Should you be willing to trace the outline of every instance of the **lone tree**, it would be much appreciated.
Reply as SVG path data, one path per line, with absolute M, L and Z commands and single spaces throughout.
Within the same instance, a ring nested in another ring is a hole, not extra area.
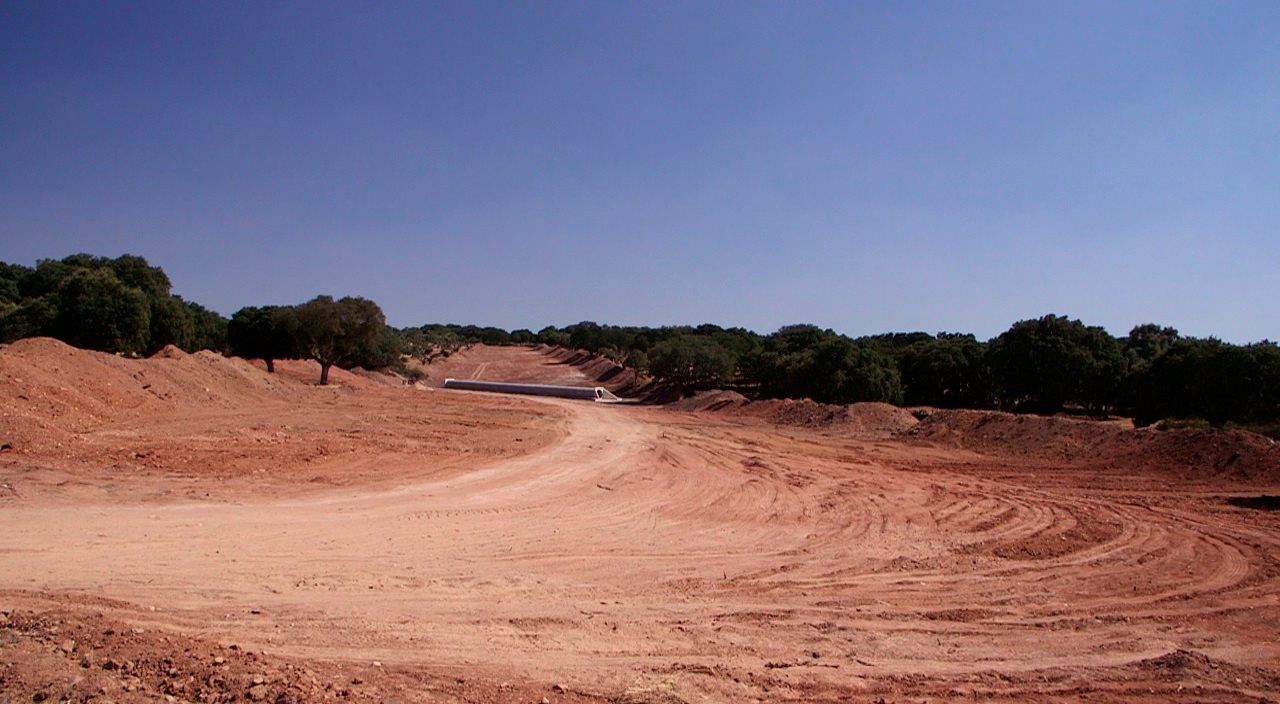
M 643 350 L 633 349 L 627 353 L 624 365 L 632 370 L 634 384 L 639 386 L 641 376 L 649 373 L 651 364 L 649 357 Z
M 295 346 L 296 324 L 293 308 L 278 306 L 248 306 L 236 312 L 228 324 L 227 341 L 232 354 L 246 358 L 261 358 L 265 363 L 268 372 L 274 372 L 274 360 L 298 357 Z
M 385 316 L 377 304 L 361 297 L 345 297 L 336 301 L 330 296 L 322 295 L 296 307 L 293 316 L 297 325 L 295 337 L 299 354 L 318 362 L 321 366 L 320 385 L 328 384 L 329 369 L 336 363 L 359 354 L 361 350 L 373 346 L 380 332 L 385 326 Z

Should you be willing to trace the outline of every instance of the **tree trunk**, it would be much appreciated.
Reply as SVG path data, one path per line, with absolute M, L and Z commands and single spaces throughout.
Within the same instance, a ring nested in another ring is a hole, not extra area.
M 319 383 L 321 385 L 327 385 L 328 383 L 329 370 L 333 363 L 329 363 L 321 362 L 321 373 Z
M 268 373 L 274 373 L 274 359 L 267 357 L 269 358 L 264 358 L 265 366 L 266 364 L 266 369 Z

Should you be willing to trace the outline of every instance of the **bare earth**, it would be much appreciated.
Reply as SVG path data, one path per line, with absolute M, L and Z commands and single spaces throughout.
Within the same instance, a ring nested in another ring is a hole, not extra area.
M 781 426 L 753 416 L 396 387 L 358 374 L 335 375 L 341 388 L 311 388 L 309 365 L 288 363 L 273 377 L 244 361 L 191 357 L 131 361 L 74 350 L 50 341 L 28 341 L 0 350 L 1 442 L 12 443 L 0 460 L 0 701 L 325 701 L 913 701 L 978 698 L 1023 701 L 1273 701 L 1280 684 L 1280 513 L 1228 505 L 1226 496 L 1280 494 L 1280 467 L 1256 467 L 1244 478 L 1229 473 L 975 452 L 898 433 Z M 456 356 L 434 375 L 594 384 L 574 367 L 529 348 L 476 348 Z

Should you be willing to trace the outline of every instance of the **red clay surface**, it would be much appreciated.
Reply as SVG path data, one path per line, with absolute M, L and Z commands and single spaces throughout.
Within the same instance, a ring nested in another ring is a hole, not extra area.
M 0 701 L 585 701 L 652 702 L 753 701 L 1270 701 L 1280 686 L 1280 513 L 1232 506 L 1226 498 L 1280 493 L 1274 444 L 1248 436 L 1224 459 L 1219 440 L 1105 435 L 1120 459 L 1093 450 L 1056 455 L 1060 442 L 1038 437 L 1017 448 L 1006 436 L 1021 421 L 994 414 L 977 430 L 952 417 L 912 426 L 885 408 L 849 410 L 851 422 L 779 425 L 767 413 L 690 411 L 395 387 L 356 375 L 341 375 L 339 390 L 306 386 L 300 362 L 273 377 L 246 362 L 205 356 L 129 361 L 36 340 L 0 349 L 1 451 L 0 557 Z M 592 384 L 593 377 L 532 348 L 475 348 L 449 362 L 482 378 Z M 1072 427 L 1069 443 L 1088 442 L 1088 431 Z M 883 423 L 911 426 L 890 435 Z

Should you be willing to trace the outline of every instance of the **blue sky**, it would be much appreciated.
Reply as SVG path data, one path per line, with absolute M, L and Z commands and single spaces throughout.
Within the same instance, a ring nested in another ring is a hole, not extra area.
M 1123 334 L 1135 323 L 1156 322 L 1237 342 L 1280 337 L 1280 4 L 1274 2 L 584 3 L 26 3 L 0 3 L 0 260 L 26 263 L 76 252 L 141 254 L 168 271 L 178 293 L 227 314 L 246 304 L 298 302 L 321 292 L 369 296 L 400 326 L 437 320 L 533 328 L 588 319 L 621 324 L 719 323 L 769 331 L 789 322 L 812 322 L 854 335 L 893 330 L 961 330 L 991 337 L 1016 320 L 1056 311 Z

